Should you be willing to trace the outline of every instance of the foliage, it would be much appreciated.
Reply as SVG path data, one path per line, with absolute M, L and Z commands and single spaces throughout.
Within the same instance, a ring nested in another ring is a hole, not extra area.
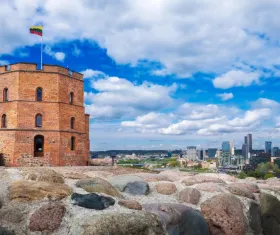
M 238 177 L 238 178 L 243 179 L 244 179 L 248 176 L 247 175 L 244 171 L 240 172 L 239 176 Z
M 275 176 L 271 173 L 267 173 L 264 177 L 265 180 L 269 178 L 271 178 Z
M 172 167 L 179 167 L 180 165 L 180 163 L 176 160 L 172 160 L 174 161 L 169 161 L 168 164 Z

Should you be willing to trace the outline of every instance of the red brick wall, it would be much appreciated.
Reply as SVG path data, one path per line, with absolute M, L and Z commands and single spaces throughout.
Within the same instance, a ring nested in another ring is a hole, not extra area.
M 68 74 L 68 69 L 57 66 L 49 66 L 45 65 L 43 71 L 37 71 L 35 64 L 16 64 L 11 66 L 10 71 L 3 71 L 0 66 L 0 90 L 1 94 L 0 101 L 0 118 L 4 112 L 7 115 L 8 125 L 6 130 L 0 129 L 0 154 L 2 153 L 10 158 L 6 165 L 17 166 L 22 166 L 51 165 L 55 166 L 60 165 L 85 165 L 89 156 L 89 119 L 84 112 L 84 85 L 81 74 L 73 73 L 70 77 Z M 34 137 L 39 134 L 44 136 L 44 157 L 34 157 Z M 35 128 L 35 117 L 39 112 L 43 117 L 42 128 Z M 43 89 L 43 102 L 36 102 L 36 90 L 39 86 Z M 2 102 L 3 90 L 7 86 L 9 90 L 9 102 Z M 76 147 L 74 151 L 71 151 L 70 142 L 72 136 L 75 136 Z M 70 127 L 70 118 L 75 116 L 75 127 L 73 131 Z M 74 101 L 73 105 L 69 104 L 69 93 L 74 92 Z

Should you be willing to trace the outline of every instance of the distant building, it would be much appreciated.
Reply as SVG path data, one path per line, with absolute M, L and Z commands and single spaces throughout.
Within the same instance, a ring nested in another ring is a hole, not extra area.
M 253 167 L 257 167 L 258 164 L 263 163 L 271 162 L 271 157 L 267 154 L 263 154 L 259 155 L 254 155 L 250 157 L 250 165 L 255 166 Z
M 248 158 L 247 149 L 247 144 L 243 144 L 242 147 L 242 155 L 245 160 Z
M 215 157 L 220 158 L 222 155 L 222 151 L 218 149 L 217 149 Z
M 201 149 L 199 152 L 199 160 L 204 160 L 205 158 L 205 154 L 206 156 L 205 150 Z
M 230 151 L 232 155 L 235 155 L 235 151 L 234 140 L 232 140 L 230 144 Z
M 187 159 L 190 160 L 195 161 L 197 158 L 197 151 L 195 146 L 188 146 L 187 149 Z
M 270 141 L 265 141 L 265 153 L 271 154 L 272 146 L 272 142 Z
M 209 148 L 208 151 L 208 158 L 215 158 L 217 150 L 219 149 L 216 148 Z
M 248 140 L 246 135 L 244 138 L 244 144 L 248 145 L 246 144 L 248 144 Z
M 248 152 L 251 153 L 252 153 L 252 134 L 247 134 L 247 140 Z
M 222 144 L 222 151 L 225 152 L 230 152 L 230 142 L 228 141 L 224 141 Z
M 280 156 L 280 152 L 279 147 L 273 147 L 272 150 L 272 156 L 275 157 L 279 157 Z

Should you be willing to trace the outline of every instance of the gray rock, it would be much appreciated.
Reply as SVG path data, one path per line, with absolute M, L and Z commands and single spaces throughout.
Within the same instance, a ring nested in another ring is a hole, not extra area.
M 207 235 L 209 234 L 208 230 L 208 226 L 206 221 L 201 214 L 201 213 L 195 210 L 190 207 L 180 204 L 161 203 L 163 204 L 146 204 L 142 205 L 144 210 L 157 215 L 161 218 L 162 223 L 164 224 L 167 229 L 169 235 Z
M 186 188 L 181 191 L 180 190 L 179 196 L 179 200 L 183 202 L 190 203 L 195 205 L 199 202 L 201 195 L 201 194 L 197 189 L 193 188 Z
M 261 219 L 261 210 L 260 205 L 253 201 L 252 201 L 249 208 L 248 214 L 248 218 L 250 226 L 254 232 L 254 235 L 257 235 L 262 234 Z
M 149 184 L 145 182 L 141 182 L 135 181 L 137 182 L 132 182 L 128 183 L 124 190 L 124 192 L 134 195 L 147 195 L 149 192 L 150 191 Z
M 100 215 L 96 215 L 91 217 L 82 218 L 78 221 L 76 220 L 72 225 L 70 229 L 69 235 L 75 235 L 79 234 L 84 235 L 168 235 L 162 224 L 160 220 L 156 215 L 140 211 L 138 211 L 134 213 L 113 213 Z
M 0 235 L 16 235 L 14 233 L 10 231 L 5 228 L 0 226 Z
M 262 224 L 263 232 L 264 235 L 274 235 L 279 234 L 280 228 L 280 201 L 275 197 L 269 194 L 265 193 L 262 192 L 260 195 L 261 215 Z
M 108 178 L 108 182 L 120 191 L 123 192 L 128 183 L 135 182 L 145 182 L 142 178 L 138 176 L 126 175 L 121 175 L 119 176 L 115 176 Z
M 115 200 L 113 198 L 109 197 L 101 196 L 97 194 L 93 193 L 89 194 L 83 194 L 73 193 L 71 197 L 72 203 L 73 204 L 82 207 L 90 209 L 102 210 L 107 208 L 115 204 Z

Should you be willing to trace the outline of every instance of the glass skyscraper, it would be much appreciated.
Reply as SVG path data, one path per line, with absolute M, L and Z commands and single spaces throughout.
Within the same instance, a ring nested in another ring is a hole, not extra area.
M 229 141 L 225 141 L 223 142 L 222 143 L 222 151 L 225 152 L 230 152 L 230 142 Z
M 265 153 L 267 153 L 271 154 L 272 146 L 272 142 L 270 141 L 265 141 Z

